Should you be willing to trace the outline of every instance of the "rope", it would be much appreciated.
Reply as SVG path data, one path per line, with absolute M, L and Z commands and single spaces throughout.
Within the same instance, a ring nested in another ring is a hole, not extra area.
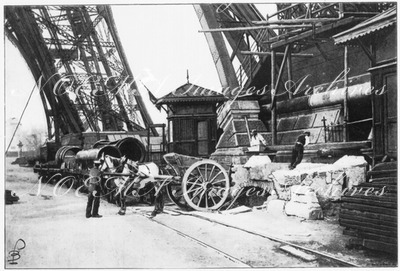
M 18 122 L 18 123 L 15 129 L 11 139 L 5 153 L 6 155 L 8 151 L 14 138 L 20 124 L 23 116 L 27 107 L 29 103 L 36 86 L 36 81 L 32 89 L 28 99 L 23 110 Z

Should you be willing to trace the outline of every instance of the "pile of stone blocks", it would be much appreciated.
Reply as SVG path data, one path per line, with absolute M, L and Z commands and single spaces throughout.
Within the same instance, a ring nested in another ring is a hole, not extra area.
M 277 211 L 307 219 L 321 219 L 325 216 L 335 215 L 338 211 L 336 206 L 340 206 L 339 202 L 343 193 L 366 180 L 367 164 L 363 157 L 357 156 L 344 156 L 333 164 L 302 163 L 294 170 L 288 170 L 288 163 L 272 163 L 268 156 L 259 156 L 251 156 L 245 165 L 236 165 L 232 170 L 232 180 L 234 184 L 231 190 L 231 196 L 235 197 L 245 187 L 255 187 L 260 188 L 268 194 L 276 194 L 275 207 L 268 205 L 266 209 L 275 208 L 284 208 Z
M 323 212 L 315 192 L 312 188 L 308 186 L 295 185 L 291 187 L 291 199 L 286 203 L 285 208 L 285 213 L 288 215 L 292 215 L 303 218 L 311 220 L 323 219 L 324 217 Z
M 293 190 L 300 185 L 308 188 L 315 194 L 317 201 L 313 203 L 317 203 L 326 215 L 336 215 L 338 211 L 335 211 L 337 203 L 341 198 L 343 192 L 347 191 L 366 180 L 367 164 L 363 157 L 355 156 L 344 156 L 333 164 L 314 164 L 302 163 L 294 170 L 289 170 L 285 169 L 276 171 L 272 174 L 280 188 L 279 198 L 285 200 L 292 202 Z M 289 203 L 289 213 L 301 217 L 310 217 L 307 219 L 312 219 L 320 217 L 314 213 L 319 212 L 312 205 L 298 209 L 292 207 L 296 205 L 300 206 L 302 205 Z M 305 194 L 304 190 L 299 190 L 300 192 Z M 308 216 L 304 211 L 308 210 Z M 296 196 L 297 203 L 299 198 Z

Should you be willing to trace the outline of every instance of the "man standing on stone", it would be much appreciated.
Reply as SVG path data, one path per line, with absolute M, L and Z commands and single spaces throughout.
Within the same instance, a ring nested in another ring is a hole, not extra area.
M 304 147 L 308 145 L 309 144 L 309 140 L 310 132 L 306 131 L 298 137 L 296 141 L 292 150 L 292 156 L 291 163 L 289 167 L 291 170 L 295 168 L 296 168 L 297 165 L 301 163 L 303 156 L 304 151 Z
M 267 143 L 263 136 L 257 133 L 257 130 L 254 129 L 251 131 L 250 144 L 251 147 L 264 145 L 265 147 L 267 144 Z

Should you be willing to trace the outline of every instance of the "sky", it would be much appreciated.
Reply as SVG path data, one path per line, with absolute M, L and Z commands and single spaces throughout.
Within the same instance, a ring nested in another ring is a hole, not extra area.
M 218 76 L 204 33 L 199 32 L 201 27 L 192 4 L 170 5 L 125 5 L 111 5 L 119 36 L 132 72 L 137 82 L 142 81 L 152 92 L 158 98 L 162 97 L 187 82 L 187 70 L 189 74 L 189 82 L 210 89 L 218 91 L 221 87 Z M 35 86 L 33 77 L 24 60 L 15 47 L 5 38 L 4 50 L 5 102 L 5 120 L 12 118 L 19 120 L 30 93 Z M 31 99 L 21 120 L 21 129 L 27 131 L 41 129 L 46 130 L 46 122 L 43 108 L 37 88 L 35 88 Z M 160 113 L 148 99 L 147 92 L 140 83 L 138 85 L 154 123 L 162 123 L 166 121 L 165 113 Z M 12 129 L 6 123 L 7 135 Z M 261 10 L 265 10 L 265 5 L 259 5 Z

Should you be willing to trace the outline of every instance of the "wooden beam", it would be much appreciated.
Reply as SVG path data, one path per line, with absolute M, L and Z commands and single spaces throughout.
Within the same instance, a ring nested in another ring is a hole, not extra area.
M 324 60 L 328 61 L 329 60 L 328 56 L 322 49 L 319 43 L 315 43 L 316 48 L 320 51 L 321 54 L 324 59 Z
M 241 54 L 248 55 L 253 55 L 268 56 L 272 54 L 272 52 L 264 52 L 246 51 L 240 51 Z M 290 55 L 293 57 L 311 58 L 315 56 L 312 54 L 301 54 L 295 53 Z M 284 53 L 276 52 L 274 53 L 278 56 L 284 56 Z
M 311 24 L 308 24 L 304 25 L 297 25 L 277 26 L 256 26 L 244 27 L 224 28 L 209 29 L 201 30 L 197 31 L 200 33 L 205 32 L 219 32 L 238 31 L 258 30 L 267 29 L 279 29 L 298 28 L 311 28 L 314 26 Z
M 314 30 L 309 30 L 298 34 L 292 37 L 288 38 L 284 40 L 278 40 L 279 36 L 275 37 L 270 40 L 276 39 L 277 41 L 271 44 L 271 49 L 279 48 L 280 47 L 286 45 L 286 44 L 295 42 L 306 38 L 315 34 L 319 34 L 329 30 L 335 29 L 335 28 L 346 25 L 355 21 L 359 21 L 364 20 L 366 19 L 361 17 L 360 18 L 350 17 L 348 18 L 342 19 L 334 22 L 330 24 L 324 25 Z
M 347 123 L 349 119 L 348 106 L 348 47 L 349 46 L 345 45 L 344 52 L 344 84 L 345 92 L 343 105 L 344 109 L 344 125 L 343 134 L 344 132 L 343 138 L 344 142 L 347 142 L 348 140 L 348 130 Z
M 280 83 L 283 72 L 284 67 L 288 57 L 289 52 L 290 44 L 288 44 L 285 49 L 284 55 L 279 71 L 278 76 L 276 82 L 275 88 L 276 92 L 278 91 L 279 83 Z
M 105 19 L 109 28 L 109 30 L 112 36 L 121 59 L 122 64 L 128 74 L 132 79 L 130 83 L 131 89 L 139 89 L 134 79 L 133 74 L 127 61 L 127 58 L 120 39 L 114 19 L 111 8 L 109 5 L 104 6 L 105 15 Z M 138 92 L 135 96 L 135 99 L 140 111 L 144 124 L 147 128 L 154 124 L 151 116 L 147 109 L 144 101 L 142 96 Z M 154 136 L 158 136 L 158 131 L 154 128 L 150 128 Z M 102 6 L 97 7 L 100 13 L 102 9 Z M 119 109 L 125 114 L 123 107 Z M 128 116 L 124 116 L 125 119 Z
M 276 25 L 284 24 L 288 24 L 288 25 L 292 24 L 311 23 L 319 23 L 330 22 L 339 20 L 339 18 L 311 18 L 307 19 L 288 19 L 276 20 L 256 21 L 251 22 L 256 25 L 265 25 L 278 24 Z

